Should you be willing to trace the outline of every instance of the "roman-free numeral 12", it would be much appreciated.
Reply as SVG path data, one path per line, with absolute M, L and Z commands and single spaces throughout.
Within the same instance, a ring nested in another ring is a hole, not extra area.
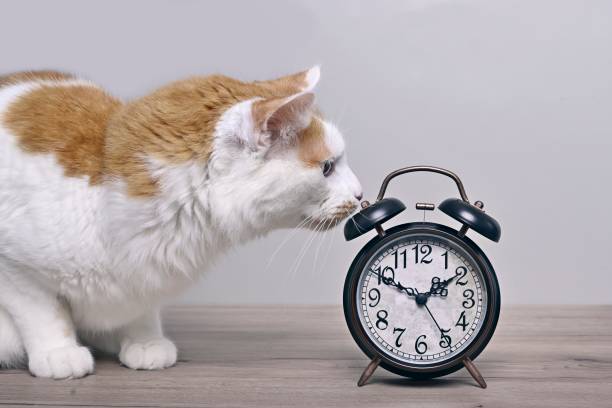
M 431 258 L 427 258 L 431 255 L 432 250 L 431 246 L 426 244 L 422 245 L 417 244 L 411 249 L 414 251 L 415 255 L 415 263 L 423 263 L 428 264 L 432 262 L 433 261 Z

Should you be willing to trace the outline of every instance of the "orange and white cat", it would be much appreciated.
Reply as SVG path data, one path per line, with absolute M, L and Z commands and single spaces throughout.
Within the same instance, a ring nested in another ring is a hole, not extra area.
M 329 228 L 348 216 L 356 207 L 361 196 L 360 184 L 348 165 L 340 132 L 313 107 L 313 92 L 321 72 L 317 68 L 271 81 L 243 82 L 223 76 L 197 77 L 173 83 L 135 101 L 122 103 L 91 82 L 65 74 L 46 71 L 19 73 L 0 77 L 0 366 L 13 366 L 25 361 L 34 376 L 57 378 L 78 378 L 93 372 L 95 364 L 88 346 L 116 354 L 124 365 L 134 369 L 160 369 L 174 365 L 177 357 L 176 346 L 163 335 L 159 314 L 159 304 L 192 284 L 226 249 L 275 229 L 293 227 L 299 224 Z

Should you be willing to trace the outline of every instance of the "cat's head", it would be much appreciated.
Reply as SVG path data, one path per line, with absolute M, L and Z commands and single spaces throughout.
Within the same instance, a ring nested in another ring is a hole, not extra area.
M 361 185 L 349 165 L 345 149 L 345 141 L 339 130 L 324 118 L 315 106 L 313 90 L 320 77 L 319 67 L 274 81 L 254 83 L 262 88 L 263 95 L 241 101 L 225 111 L 216 125 L 214 142 L 209 168 L 211 175 L 211 203 L 221 221 L 230 224 L 232 218 L 249 222 L 261 230 L 299 226 L 314 229 L 327 229 L 336 225 L 356 209 L 362 196 Z M 274 87 L 281 87 L 274 92 Z

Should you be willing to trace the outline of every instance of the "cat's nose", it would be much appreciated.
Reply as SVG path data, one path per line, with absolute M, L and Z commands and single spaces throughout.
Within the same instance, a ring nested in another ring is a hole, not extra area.
M 360 201 L 363 197 L 363 193 L 361 192 L 355 194 L 355 198 Z

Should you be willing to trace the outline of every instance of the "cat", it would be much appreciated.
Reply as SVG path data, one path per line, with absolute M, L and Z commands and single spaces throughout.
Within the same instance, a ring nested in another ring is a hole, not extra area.
M 343 136 L 315 107 L 313 90 L 319 79 L 320 69 L 316 67 L 274 80 L 245 82 L 219 75 L 189 78 L 167 85 L 142 98 L 124 104 L 91 82 L 69 74 L 51 71 L 23 72 L 0 77 L 0 366 L 11 367 L 26 363 L 32 375 L 57 379 L 83 377 L 95 371 L 90 348 L 117 355 L 122 364 L 133 369 L 162 369 L 176 364 L 177 348 L 163 333 L 159 312 L 160 304 L 185 290 L 227 249 L 277 229 L 302 226 L 329 230 L 355 211 L 362 195 L 360 183 L 348 165 Z

